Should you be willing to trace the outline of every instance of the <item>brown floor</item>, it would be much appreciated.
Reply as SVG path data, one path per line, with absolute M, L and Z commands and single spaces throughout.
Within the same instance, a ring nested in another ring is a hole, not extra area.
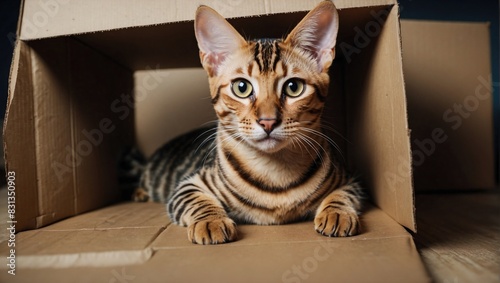
M 460 193 L 436 194 L 418 194 L 416 198 L 418 234 L 414 235 L 415 242 L 428 271 L 435 282 L 450 283 L 475 282 L 500 282 L 500 192 Z
M 424 263 L 435 282 L 440 283 L 487 282 L 500 282 L 500 193 L 477 193 L 425 194 L 418 194 L 416 199 L 418 232 L 414 237 Z M 0 242 L 6 239 L 6 213 L 2 212 L 0 216 Z M 6 189 L 0 189 L 0 207 L 5 207 L 6 199 Z

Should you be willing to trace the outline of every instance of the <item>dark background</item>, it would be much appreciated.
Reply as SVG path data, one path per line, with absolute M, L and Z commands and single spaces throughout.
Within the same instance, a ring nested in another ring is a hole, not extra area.
M 498 157 L 500 138 L 499 139 L 500 115 L 499 82 L 500 82 L 499 67 L 499 12 L 500 14 L 499 1 L 491 0 L 474 1 L 470 0 L 465 1 L 449 0 L 399 0 L 400 8 L 401 18 L 406 19 L 418 19 L 452 21 L 464 21 L 487 22 L 491 22 L 491 48 L 492 70 L 492 79 L 494 83 L 494 102 L 495 140 L 497 163 L 498 169 Z M 20 5 L 20 1 L 14 0 L 0 0 L 0 117 L 4 116 L 6 107 L 8 87 L 8 80 L 13 47 L 14 43 Z
M 2 118 L 4 117 L 7 99 L 8 85 L 8 81 L 14 43 L 20 5 L 20 1 L 12 0 L 0 0 L 0 114 Z

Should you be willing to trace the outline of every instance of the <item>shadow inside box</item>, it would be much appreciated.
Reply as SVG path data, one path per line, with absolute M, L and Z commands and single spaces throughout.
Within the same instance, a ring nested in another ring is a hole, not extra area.
M 500 282 L 499 272 L 500 264 L 500 190 L 483 191 L 452 193 L 428 193 L 416 195 L 417 233 L 413 235 L 417 247 L 428 270 L 439 283 L 457 279 L 480 280 L 475 282 L 492 282 L 488 279 L 499 280 L 494 282 Z

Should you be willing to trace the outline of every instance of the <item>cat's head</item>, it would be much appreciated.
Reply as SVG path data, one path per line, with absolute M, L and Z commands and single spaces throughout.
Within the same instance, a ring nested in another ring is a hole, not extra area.
M 285 39 L 265 39 L 253 41 L 247 41 L 221 16 L 211 8 L 202 5 L 197 11 L 195 22 L 195 32 L 198 43 L 202 65 L 208 74 L 212 101 L 219 120 L 219 126 L 229 135 L 253 147 L 265 152 L 276 152 L 288 146 L 311 143 L 310 138 L 318 134 L 320 118 L 329 84 L 328 70 L 335 56 L 334 50 L 338 28 L 338 15 L 334 4 L 329 1 L 324 1 L 310 11 Z

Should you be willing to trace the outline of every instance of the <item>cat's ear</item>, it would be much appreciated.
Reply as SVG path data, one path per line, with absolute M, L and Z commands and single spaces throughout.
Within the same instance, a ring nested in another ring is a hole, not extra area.
M 233 26 L 226 21 L 223 17 L 214 10 L 206 6 L 200 6 L 197 10 L 195 20 L 195 33 L 200 53 L 200 58 L 203 66 L 210 76 L 216 75 L 221 64 L 226 58 L 230 54 L 242 48 L 246 43 L 246 42 L 239 33 L 235 30 Z
M 311 54 L 318 64 L 319 71 L 327 71 L 331 64 L 335 56 L 335 52 L 334 48 L 336 43 L 336 39 L 338 31 L 338 14 L 335 5 L 330 1 L 323 1 L 306 15 L 302 20 L 292 31 L 288 36 L 285 41 L 295 47 L 300 48 Z

